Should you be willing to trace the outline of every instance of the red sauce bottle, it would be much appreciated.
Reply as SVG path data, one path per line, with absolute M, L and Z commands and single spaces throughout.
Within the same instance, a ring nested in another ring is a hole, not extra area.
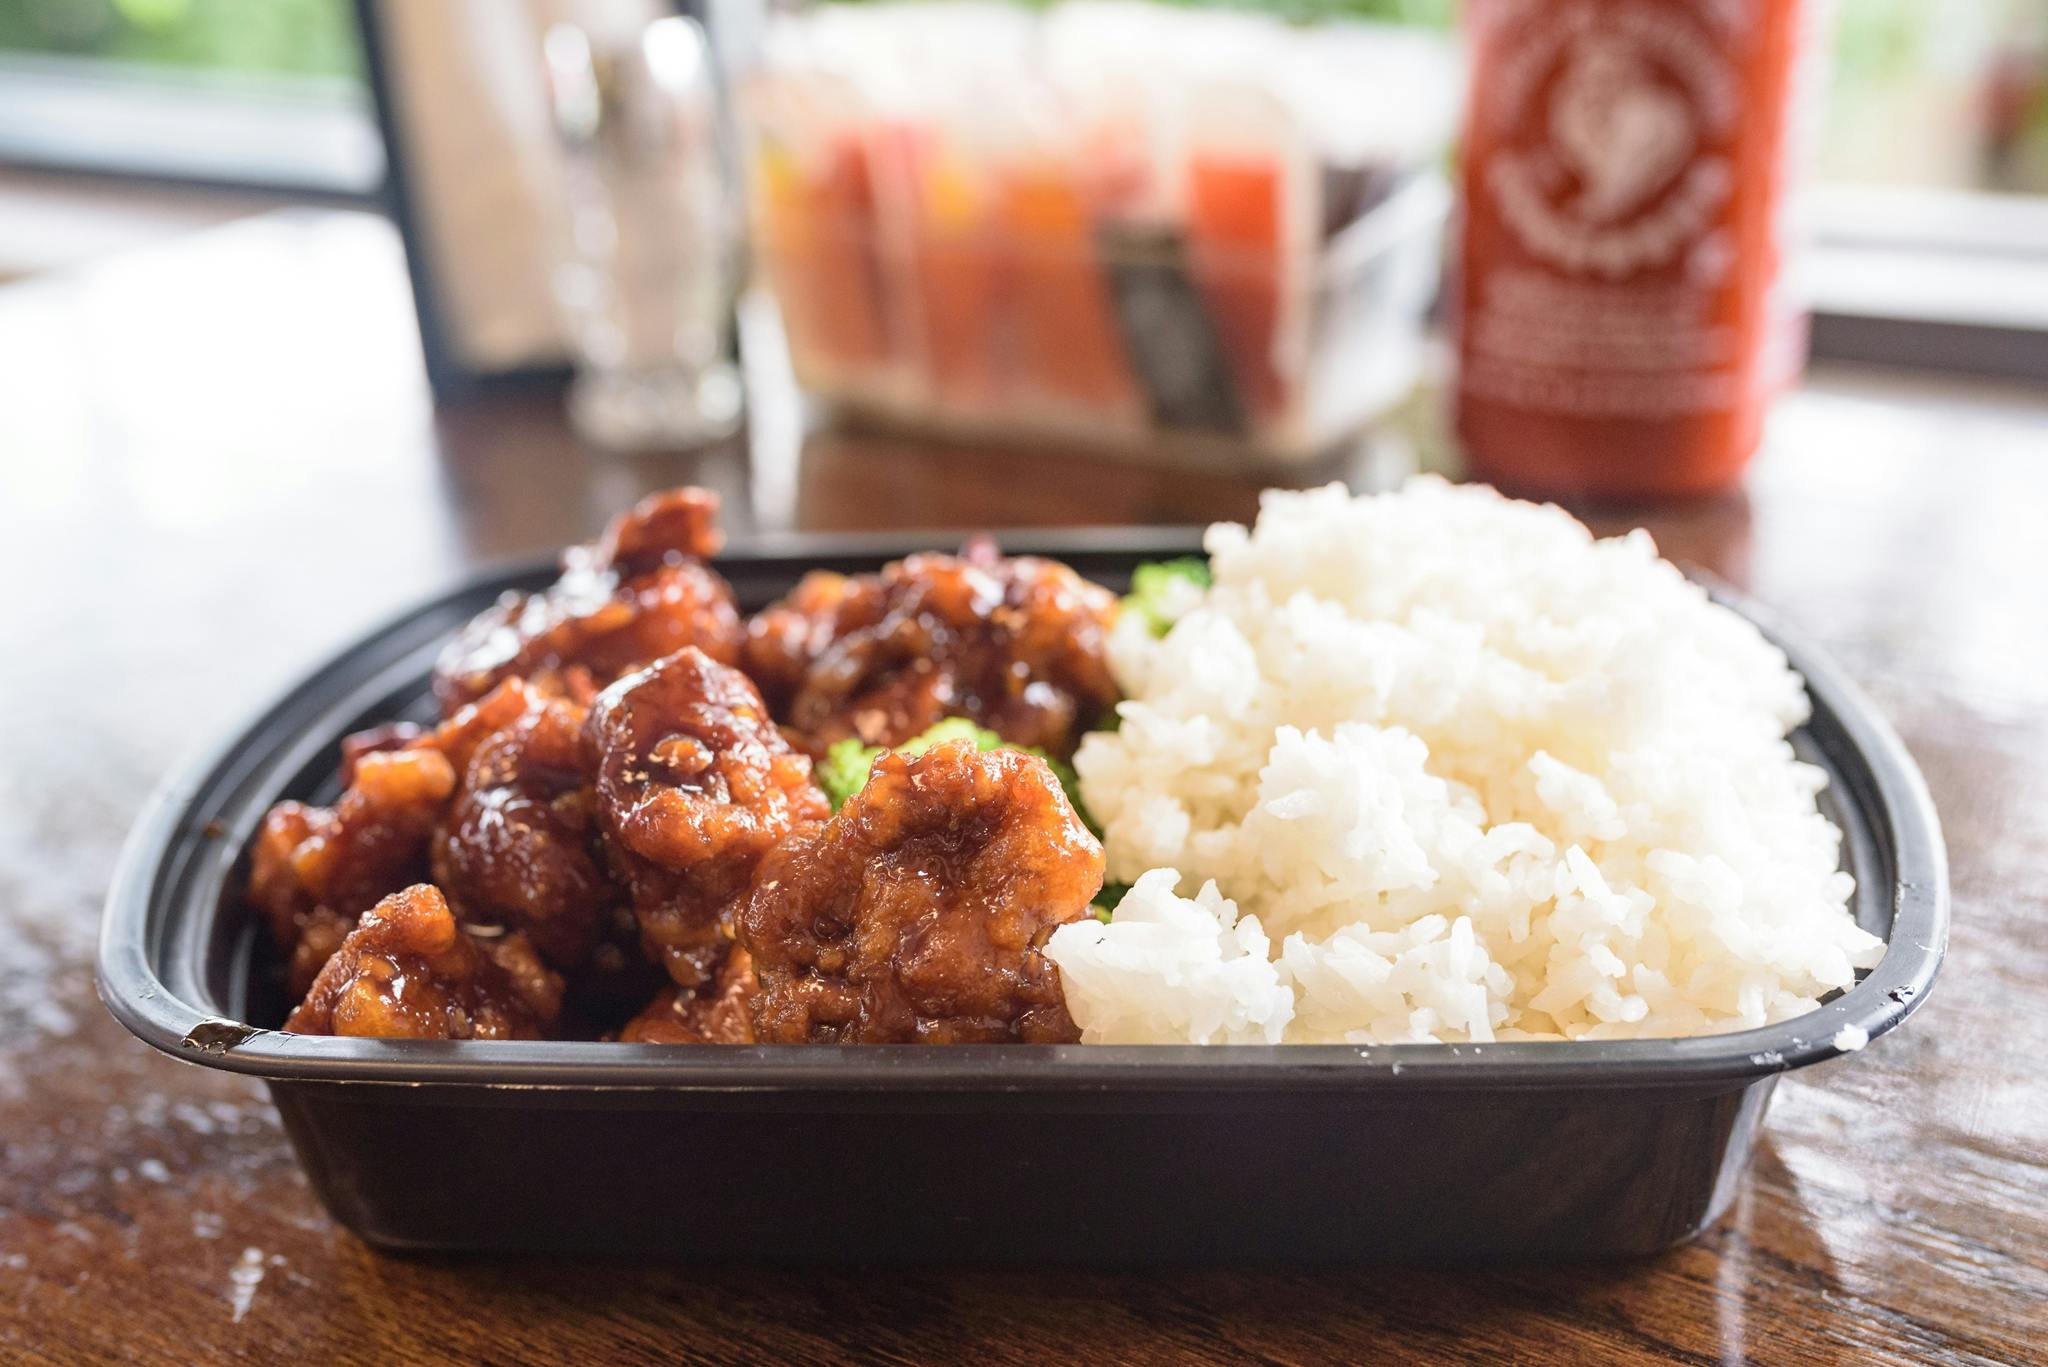
M 1456 423 L 1473 474 L 1517 490 L 1561 498 L 1630 499 L 1707 495 L 1734 485 L 1758 444 L 1767 403 L 1797 372 L 1805 349 L 1804 317 L 1780 288 L 1793 175 L 1803 147 L 1821 3 L 1801 0 L 1467 0 L 1472 76 L 1464 155 L 1465 198 L 1457 320 L 1460 352 Z

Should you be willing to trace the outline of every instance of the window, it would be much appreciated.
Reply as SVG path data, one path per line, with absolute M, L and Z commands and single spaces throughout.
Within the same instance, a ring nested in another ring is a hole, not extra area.
M 2032 377 L 2048 376 L 2048 0 L 1846 0 L 1838 6 L 1832 87 L 1819 157 L 1815 220 L 1819 249 L 1813 254 L 1808 284 L 1816 309 L 1815 347 L 1821 354 Z
M 1807 282 L 1817 310 L 1816 350 L 1830 354 L 2038 376 L 2048 372 L 2048 0 L 1804 0 L 1834 13 L 1831 78 L 1818 155 L 1814 215 L 1818 243 Z M 384 176 L 385 158 L 367 86 L 353 0 L 0 0 L 0 161 L 353 196 L 373 194 Z M 1304 21 L 1361 18 L 1453 28 L 1458 0 L 1166 0 L 1170 3 L 1258 7 Z
M 1832 93 L 1819 163 L 1823 182 L 1999 192 L 2048 193 L 2048 0 L 1846 0 L 1837 7 Z
M 1822 355 L 2035 377 L 2048 376 L 2048 0 L 1805 0 L 1818 11 L 1833 10 L 1830 74 L 1814 177 L 1813 218 L 1817 249 L 1809 255 L 1804 283 L 1815 309 L 1815 351 Z M 1273 6 L 1309 17 L 1356 15 L 1447 27 L 1454 23 L 1451 0 L 1270 0 Z
M 0 160 L 36 165 L 346 195 L 371 193 L 383 175 L 383 155 L 363 77 L 354 9 L 348 0 L 12 0 L 0 5 Z

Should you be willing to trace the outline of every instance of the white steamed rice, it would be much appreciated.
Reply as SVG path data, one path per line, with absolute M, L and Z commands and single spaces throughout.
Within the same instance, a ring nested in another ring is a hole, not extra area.
M 1112 662 L 1126 693 L 1118 730 L 1089 735 L 1076 758 L 1084 801 L 1105 827 L 1110 879 L 1135 883 L 1108 925 L 1088 919 L 1061 928 L 1049 942 L 1072 1012 L 1089 1042 L 1385 1042 L 1672 1036 L 1750 1028 L 1808 1011 L 1883 951 L 1846 913 L 1853 882 L 1838 867 L 1839 832 L 1815 807 L 1823 773 L 1795 760 L 1786 736 L 1808 713 L 1803 685 L 1780 651 L 1659 558 L 1645 533 L 1599 542 L 1566 513 L 1424 478 L 1391 495 L 1353 499 L 1341 487 L 1266 494 L 1255 529 L 1220 523 L 1207 534 L 1215 587 L 1188 591 L 1164 640 L 1130 613 L 1113 637 Z

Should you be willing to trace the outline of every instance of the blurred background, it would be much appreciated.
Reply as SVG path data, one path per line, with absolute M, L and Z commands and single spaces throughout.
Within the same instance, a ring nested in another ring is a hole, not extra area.
M 0 142 L 9 161 L 362 195 L 373 194 L 384 170 L 354 0 L 20 0 L 0 11 L 0 67 L 6 99 Z M 2048 4 L 2035 0 L 1835 0 L 1832 79 L 1819 162 L 1821 180 L 1834 185 L 2027 194 L 2048 194 Z M 1455 23 L 1456 0 L 1236 0 L 1236 6 L 1304 22 L 1365 18 L 1449 34 Z M 202 147 L 174 134 L 183 120 L 214 134 Z M 1230 8 L 1226 0 L 1193 0 L 1193 7 Z
M 1398 441 L 1409 463 L 1456 465 L 1460 439 L 1490 430 L 1469 406 L 1543 385 L 1486 364 L 1487 306 L 1465 322 L 1467 389 L 1456 412 L 1459 272 L 1490 292 L 1484 234 L 1459 244 L 1461 210 L 1490 173 L 1475 163 L 1465 80 L 1504 90 L 1543 35 L 1515 31 L 1510 0 L 1337 0 L 904 4 L 633 0 L 16 0 L 0 9 L 0 281 L 78 265 L 164 235 L 293 203 L 367 209 L 396 223 L 405 248 L 425 371 L 439 402 L 564 386 L 574 431 L 598 448 L 694 449 L 759 422 L 880 427 L 962 441 L 1053 440 L 1118 456 L 1245 469 L 1299 467 L 1363 439 Z M 1789 128 L 1755 135 L 1796 171 L 1764 201 L 1769 241 L 1744 239 L 1740 204 L 1686 267 L 1727 273 L 1764 254 L 1769 288 L 1736 307 L 1734 384 L 1767 388 L 1814 357 L 2033 380 L 2048 375 L 2048 0 L 1768 0 L 1755 14 L 1793 13 L 1798 72 L 1779 74 Z M 1678 494 L 1724 486 L 1756 439 L 1738 412 L 1719 465 L 1637 430 L 1631 460 L 1693 460 L 1698 478 L 1648 486 L 1489 464 L 1481 472 L 1543 491 Z M 1638 145 L 1601 149 L 1651 165 L 1664 111 L 1613 103 L 1635 60 L 1667 91 L 1689 89 L 1680 54 L 1650 46 L 1566 70 Z

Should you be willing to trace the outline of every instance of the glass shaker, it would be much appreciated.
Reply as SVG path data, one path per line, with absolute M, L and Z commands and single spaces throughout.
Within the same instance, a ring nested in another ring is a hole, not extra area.
M 548 29 L 543 46 L 553 118 L 566 152 L 570 243 L 554 284 L 579 362 L 569 397 L 570 420 L 580 434 L 599 445 L 624 450 L 692 448 L 718 441 L 738 429 L 744 389 L 727 352 L 734 284 L 736 226 L 721 137 L 721 112 L 710 44 L 696 20 L 678 15 L 659 18 L 622 35 L 562 23 Z

